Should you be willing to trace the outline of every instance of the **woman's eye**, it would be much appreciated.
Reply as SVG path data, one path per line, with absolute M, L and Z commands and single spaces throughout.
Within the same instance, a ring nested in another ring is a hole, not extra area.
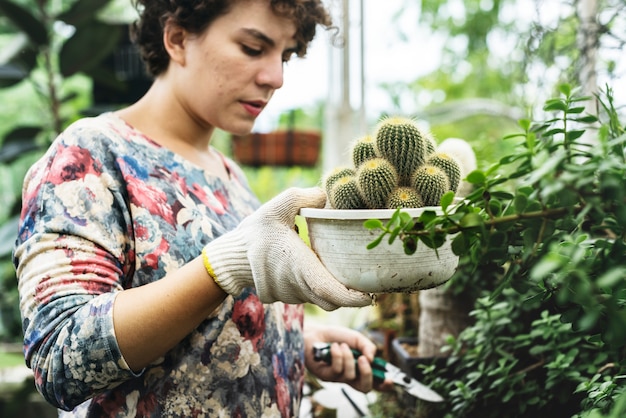
M 263 51 L 259 49 L 257 49 L 244 45 L 242 45 L 242 49 L 244 52 L 246 54 L 250 56 L 255 57 L 261 55 Z

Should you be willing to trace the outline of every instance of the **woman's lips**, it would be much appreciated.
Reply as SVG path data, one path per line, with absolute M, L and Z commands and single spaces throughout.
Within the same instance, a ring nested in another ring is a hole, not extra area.
M 264 107 L 264 103 L 262 102 L 241 102 L 244 108 L 247 112 L 253 116 L 257 116 L 260 114 Z

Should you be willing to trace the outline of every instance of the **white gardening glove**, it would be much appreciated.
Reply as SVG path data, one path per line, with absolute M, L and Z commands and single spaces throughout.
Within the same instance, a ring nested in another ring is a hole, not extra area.
M 373 301 L 369 294 L 349 289 L 335 279 L 322 264 L 316 255 L 302 240 L 294 229 L 295 217 L 301 208 L 306 207 L 323 208 L 326 201 L 326 195 L 323 190 L 316 188 L 304 189 L 292 188 L 287 190 L 268 202 L 247 218 L 234 230 L 212 241 L 204 248 L 203 253 L 215 280 L 226 293 L 237 296 L 247 287 L 255 287 L 260 300 L 264 303 L 279 301 L 291 304 L 309 302 L 315 304 L 328 311 L 341 307 L 360 307 L 370 305 Z

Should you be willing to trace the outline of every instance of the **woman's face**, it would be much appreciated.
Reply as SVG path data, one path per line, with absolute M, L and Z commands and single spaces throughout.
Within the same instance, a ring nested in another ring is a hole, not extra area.
M 250 132 L 256 118 L 265 107 L 275 91 L 283 85 L 283 65 L 292 55 L 296 47 L 294 36 L 297 28 L 292 21 L 275 15 L 266 0 L 243 0 L 235 3 L 230 12 L 216 19 L 202 34 L 189 36 L 184 43 L 184 60 L 171 63 L 167 72 L 174 74 L 176 98 L 196 123 L 207 128 L 216 127 L 235 134 L 244 134 Z

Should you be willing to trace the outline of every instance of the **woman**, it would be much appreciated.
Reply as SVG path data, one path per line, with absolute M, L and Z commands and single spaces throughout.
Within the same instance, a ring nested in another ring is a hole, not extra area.
M 238 134 L 246 134 L 283 80 L 283 65 L 293 54 L 304 55 L 318 24 L 329 28 L 330 18 L 319 0 L 138 0 L 139 17 L 134 34 L 154 83 L 143 98 L 125 109 L 78 121 L 61 134 L 25 178 L 22 217 L 15 251 L 27 362 L 34 372 L 37 387 L 48 401 L 65 411 L 60 416 L 105 417 L 295 416 L 298 412 L 305 366 L 320 379 L 346 382 L 363 392 L 372 389 L 371 361 L 376 346 L 353 329 L 303 327 L 303 302 L 312 302 L 330 311 L 340 306 L 367 306 L 371 296 L 343 288 L 324 268 L 293 230 L 294 216 L 302 206 L 323 207 L 326 195 L 319 189 L 290 189 L 260 208 L 238 167 L 209 145 L 215 128 Z M 312 343 L 332 342 L 332 365 L 312 360 Z M 355 368 L 350 347 L 363 351 Z

